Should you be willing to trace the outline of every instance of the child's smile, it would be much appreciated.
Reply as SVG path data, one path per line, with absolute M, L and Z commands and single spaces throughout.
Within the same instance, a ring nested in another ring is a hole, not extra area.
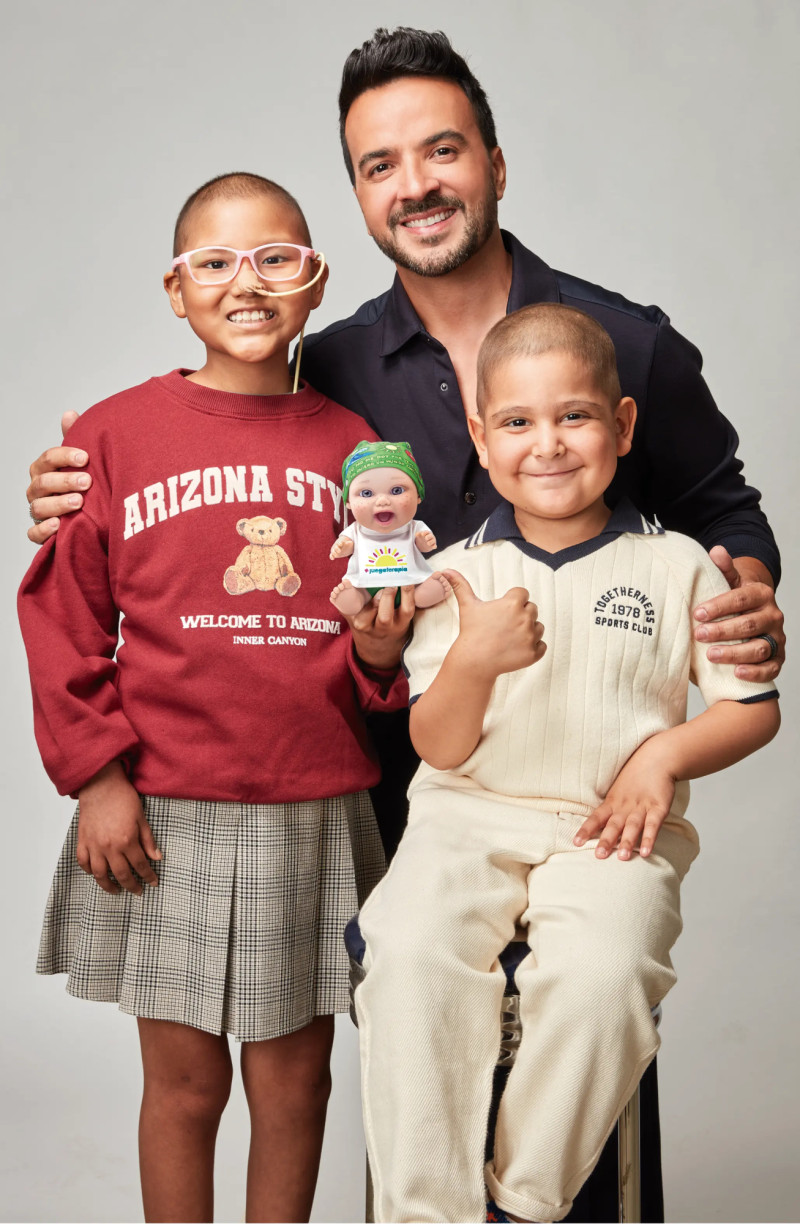
M 250 330 L 258 328 L 262 324 L 269 322 L 275 318 L 275 314 L 272 310 L 267 311 L 262 309 L 260 310 L 238 310 L 228 314 L 228 320 L 233 324 L 246 327 Z
M 520 356 L 509 360 L 492 375 L 491 390 L 481 418 L 472 418 L 469 425 L 481 460 L 498 492 L 515 507 L 515 519 L 525 539 L 553 552 L 598 534 L 610 515 L 602 497 L 614 475 L 618 456 L 628 452 L 635 416 L 633 401 L 626 398 L 612 405 L 581 362 L 563 351 L 551 351 L 535 356 Z
M 284 296 L 267 297 L 262 291 L 273 286 L 280 291 L 308 284 L 318 270 L 313 260 L 307 260 L 296 280 L 267 283 L 256 274 L 251 258 L 242 258 L 233 280 L 218 283 L 197 283 L 182 263 L 164 279 L 176 315 L 186 318 L 206 349 L 206 364 L 189 378 L 208 386 L 254 394 L 286 393 L 292 390 L 288 367 L 290 346 L 303 328 L 309 314 L 321 301 L 325 275 L 307 290 Z M 307 236 L 297 215 L 280 197 L 242 197 L 212 199 L 190 215 L 181 243 L 188 253 L 207 248 L 229 248 L 245 252 L 270 244 L 294 244 L 306 247 Z

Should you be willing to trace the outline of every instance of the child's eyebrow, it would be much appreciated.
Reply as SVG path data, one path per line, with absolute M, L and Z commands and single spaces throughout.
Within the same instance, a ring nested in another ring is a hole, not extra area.
M 564 401 L 556 405 L 559 409 L 584 408 L 592 407 L 595 408 L 601 408 L 606 406 L 597 401 L 585 400 L 574 400 Z
M 457 144 L 461 147 L 466 147 L 467 141 L 464 134 L 454 129 L 444 129 L 423 139 L 419 144 L 418 148 L 426 148 L 447 141 Z M 391 157 L 397 150 L 393 148 L 385 147 L 365 153 L 359 160 L 357 169 L 362 170 L 367 164 L 373 161 L 379 161 Z
M 488 418 L 491 422 L 504 417 L 516 415 L 529 415 L 537 410 L 529 405 L 505 405 L 489 413 Z M 575 400 L 561 401 L 551 406 L 558 411 L 568 411 L 580 408 L 587 408 L 602 409 L 605 405 L 595 401 L 575 399 Z

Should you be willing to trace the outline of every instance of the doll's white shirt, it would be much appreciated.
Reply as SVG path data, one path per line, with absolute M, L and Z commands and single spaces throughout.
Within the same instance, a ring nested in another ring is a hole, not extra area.
M 415 537 L 418 532 L 430 530 L 420 520 L 411 520 L 406 526 L 389 533 L 373 531 L 353 522 L 342 532 L 354 541 L 354 551 L 350 557 L 346 577 L 354 587 L 362 588 L 417 584 L 421 583 L 433 573 L 415 543 Z

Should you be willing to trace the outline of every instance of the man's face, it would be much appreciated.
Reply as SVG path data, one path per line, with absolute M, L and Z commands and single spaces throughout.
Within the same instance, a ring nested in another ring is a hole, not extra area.
M 459 86 L 441 79 L 407 77 L 368 91 L 356 98 L 346 119 L 345 134 L 355 173 L 355 191 L 369 231 L 381 251 L 400 267 L 422 276 L 442 276 L 461 266 L 483 247 L 497 225 L 497 204 L 505 188 L 505 166 L 500 148 L 488 152 L 481 138 L 469 100 Z

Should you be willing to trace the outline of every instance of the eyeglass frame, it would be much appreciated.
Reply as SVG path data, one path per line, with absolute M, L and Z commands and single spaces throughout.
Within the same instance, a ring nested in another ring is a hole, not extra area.
M 324 266 L 324 255 L 312 248 L 289 242 L 273 242 L 263 244 L 246 251 L 221 245 L 193 249 L 174 258 L 171 267 L 173 273 L 182 264 L 186 266 L 189 274 L 194 283 L 204 287 L 228 284 L 237 278 L 243 261 L 247 259 L 261 281 L 276 283 L 297 279 L 302 273 L 307 258 L 313 261 L 321 258 Z M 300 268 L 297 273 L 286 277 L 276 278 L 263 275 L 256 266 L 254 258 L 257 252 L 271 247 L 289 247 L 301 252 L 303 257 Z M 189 256 L 204 250 L 226 251 L 236 255 L 237 260 L 232 274 L 228 277 L 211 281 L 202 281 L 195 276 L 189 263 Z

